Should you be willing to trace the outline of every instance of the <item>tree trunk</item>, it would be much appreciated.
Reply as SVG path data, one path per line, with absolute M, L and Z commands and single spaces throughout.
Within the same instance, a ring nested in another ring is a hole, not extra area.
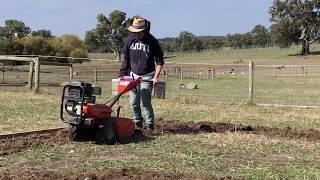
M 117 52 L 117 59 L 120 63 L 121 59 L 121 49 L 118 49 Z
M 302 48 L 301 55 L 305 55 L 306 56 L 310 54 L 310 44 L 308 40 L 306 38 L 304 41 L 303 39 Z
M 302 55 L 306 56 L 310 54 L 310 41 L 311 37 L 310 36 L 309 28 L 306 24 L 301 33 L 301 35 L 300 39 L 302 39 L 302 48 L 301 55 Z
M 114 56 L 115 54 L 116 60 L 118 60 L 120 63 L 121 59 L 121 50 L 116 50 L 112 49 Z

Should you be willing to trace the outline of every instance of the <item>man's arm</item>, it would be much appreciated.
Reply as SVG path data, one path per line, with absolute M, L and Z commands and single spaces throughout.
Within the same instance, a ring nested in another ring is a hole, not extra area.
M 153 83 L 155 87 L 159 81 L 160 72 L 161 72 L 163 65 L 156 65 L 156 69 L 154 78 L 153 79 Z
M 154 40 L 154 53 L 156 65 L 155 75 L 153 79 L 153 84 L 156 85 L 159 81 L 159 79 L 160 73 L 164 64 L 164 61 L 163 52 L 160 46 L 158 41 L 155 38 Z
M 126 46 L 128 46 L 127 43 L 128 42 L 126 42 L 123 48 L 123 52 L 124 56 L 122 61 L 120 69 L 119 76 L 127 76 L 129 75 L 130 67 L 130 63 L 129 48 Z

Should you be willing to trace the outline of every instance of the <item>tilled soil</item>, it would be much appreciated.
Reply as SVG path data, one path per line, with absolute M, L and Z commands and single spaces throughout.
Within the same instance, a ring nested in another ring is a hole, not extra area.
M 235 132 L 262 135 L 271 137 L 276 138 L 302 139 L 310 141 L 320 140 L 320 131 L 312 129 L 305 130 L 301 130 L 293 129 L 288 127 L 283 129 L 279 128 L 274 128 L 257 126 L 243 125 L 238 125 L 227 123 L 223 123 L 215 122 L 217 123 L 209 122 L 204 122 L 206 121 L 196 123 L 192 122 L 170 121 L 158 121 L 156 128 L 158 133 L 186 134 L 210 133 L 216 133 Z
M 107 169 L 95 172 L 90 173 L 72 174 L 62 175 L 58 172 L 48 171 L 44 172 L 30 168 L 28 171 L 17 172 L 11 173 L 13 172 L 8 172 L 0 175 L 0 180 L 8 180 L 15 179 L 24 180 L 35 179 L 33 180 L 49 179 L 78 180 L 126 180 L 131 179 L 135 180 L 146 179 L 144 180 L 153 179 L 161 180 L 178 179 L 184 180 L 205 179 L 210 179 L 206 177 L 198 177 L 190 175 L 180 174 L 170 174 L 158 172 L 145 171 L 141 171 L 134 169 L 123 169 L 119 170 L 113 169 Z
M 32 133 L 23 133 L 8 135 L 1 135 L 0 138 L 0 156 L 7 155 L 18 152 L 24 151 L 37 146 L 51 146 L 55 145 L 64 144 L 68 141 L 68 133 L 67 129 L 52 129 L 54 130 L 46 131 L 39 131 Z
M 304 139 L 310 141 L 320 140 L 320 131 L 311 129 L 309 130 L 299 130 L 288 128 L 283 129 L 277 128 L 262 127 L 258 126 L 257 127 L 224 123 L 200 122 L 196 123 L 192 122 L 168 121 L 158 120 L 155 129 L 156 129 L 152 136 L 158 136 L 164 134 L 187 134 L 210 133 L 217 133 L 234 132 L 251 134 L 264 135 L 269 137 L 280 138 Z M 203 177 L 193 177 L 179 174 L 169 175 L 157 172 L 142 172 L 130 169 L 114 170 L 110 170 L 108 169 L 104 171 L 87 174 L 78 174 L 62 175 L 57 172 L 53 172 L 33 171 L 32 168 L 24 171 L 9 171 L 5 173 L 0 173 L 0 180 L 7 179 L 88 179 L 207 179 Z M 3 156 L 18 152 L 25 151 L 41 146 L 50 147 L 59 144 L 66 144 L 68 141 L 68 133 L 67 129 L 59 129 L 55 130 L 35 133 L 20 134 L 19 136 L 12 135 L 8 136 L 0 136 L 0 156 Z M 133 143 L 150 137 L 140 134 L 136 134 L 134 138 L 127 143 Z
M 153 134 L 155 136 L 163 134 L 187 134 L 210 133 L 219 133 L 232 132 L 245 133 L 269 136 L 269 137 L 282 138 L 303 139 L 311 141 L 320 140 L 320 131 L 311 129 L 307 130 L 299 130 L 288 128 L 283 129 L 277 128 L 273 128 L 257 126 L 256 127 L 243 125 L 236 125 L 228 123 L 214 123 L 205 121 L 196 123 L 192 122 L 171 121 L 167 121 L 159 120 L 156 125 L 155 130 Z M 7 155 L 18 152 L 27 150 L 34 147 L 39 146 L 51 146 L 59 144 L 64 144 L 68 142 L 68 133 L 67 129 L 58 129 L 56 130 L 50 131 L 42 133 L 36 133 L 24 134 L 17 136 L 13 135 L 4 137 L 0 136 L 0 156 Z M 125 143 L 136 142 L 150 137 L 139 134 L 138 133 L 135 137 L 127 142 Z

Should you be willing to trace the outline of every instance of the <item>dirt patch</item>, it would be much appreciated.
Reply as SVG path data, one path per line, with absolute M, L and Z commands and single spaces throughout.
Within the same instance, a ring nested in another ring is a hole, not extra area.
M 224 123 L 200 122 L 196 123 L 192 122 L 168 121 L 159 120 L 156 125 L 155 136 L 165 134 L 187 134 L 210 133 L 217 133 L 234 132 L 245 133 L 269 136 L 270 137 L 282 138 L 303 139 L 311 141 L 320 140 L 320 131 L 311 129 L 307 130 L 299 130 L 288 128 L 283 129 L 275 128 L 263 127 L 257 126 L 257 127 Z M 62 129 L 57 131 L 33 134 L 29 134 L 22 136 L 13 136 L 9 138 L 1 139 L 0 137 L 0 156 L 14 153 L 27 150 L 39 146 L 44 146 L 48 147 L 53 146 L 59 144 L 64 144 L 68 142 L 68 134 L 67 129 Z M 146 136 L 142 134 L 136 134 L 134 138 L 127 141 L 120 142 L 122 143 L 133 143 L 141 141 L 149 141 L 155 139 L 150 136 Z
M 141 141 L 152 141 L 156 136 L 160 136 L 164 134 L 188 134 L 211 133 L 221 133 L 232 132 L 263 135 L 268 137 L 302 139 L 313 141 L 320 140 L 320 131 L 311 129 L 309 130 L 299 130 L 288 128 L 283 129 L 263 127 L 257 126 L 257 127 L 224 123 L 200 122 L 196 123 L 192 122 L 170 121 L 157 120 L 156 129 L 152 137 L 142 134 L 136 134 L 134 138 L 125 143 L 133 143 Z M 133 169 L 123 169 L 119 170 L 109 169 L 77 174 L 64 174 L 61 172 L 51 171 L 47 168 L 41 169 L 37 169 L 27 166 L 26 168 L 20 169 L 8 169 L 0 172 L 0 180 L 19 179 L 209 179 L 205 177 L 199 177 L 183 174 L 168 174 L 160 172 L 141 171 Z M 68 143 L 68 134 L 67 129 L 61 129 L 56 131 L 40 133 L 33 133 L 17 136 L 12 135 L 5 138 L 0 139 L 0 156 L 3 156 L 22 151 L 31 150 L 38 147 L 48 147 Z M 230 179 L 230 177 L 225 177 L 221 179 Z
M 256 126 L 238 125 L 227 123 L 220 123 L 204 122 L 206 121 L 196 123 L 192 122 L 168 121 L 161 120 L 157 122 L 156 129 L 156 133 L 186 134 L 211 133 L 215 133 L 236 132 L 263 135 L 271 137 L 281 138 L 302 139 L 313 141 L 314 140 L 320 140 L 320 131 L 312 129 L 304 130 L 300 130 L 289 128 L 289 127 L 284 129 Z
M 304 130 L 300 130 L 289 128 L 289 127 L 284 129 L 256 126 L 237 125 L 228 123 L 220 123 L 206 122 L 204 121 L 196 123 L 192 122 L 168 121 L 158 121 L 156 128 L 158 133 L 186 134 L 209 133 L 216 133 L 235 132 L 239 132 L 253 134 L 263 135 L 271 137 L 286 138 L 311 140 L 320 140 L 320 131 L 312 129 Z
M 7 138 L 0 138 L 0 156 L 14 153 L 23 151 L 39 146 L 44 146 L 48 147 L 59 144 L 64 144 L 68 142 L 68 131 L 65 129 L 58 129 L 60 130 L 44 132 L 30 133 L 23 133 L 17 134 L 17 136 L 13 135 L 5 136 Z
M 208 179 L 210 178 L 181 174 L 170 174 L 159 172 L 145 171 L 141 171 L 134 169 L 123 169 L 119 170 L 113 169 L 107 169 L 95 172 L 89 173 L 72 174 L 62 175 L 58 172 L 50 171 L 45 172 L 42 170 L 36 170 L 31 168 L 23 171 L 13 172 L 9 172 L 0 174 L 0 180 L 6 180 L 17 179 L 21 180 L 30 179 L 52 179 L 75 180 L 104 180 L 108 179 L 113 180 L 121 180 L 134 179 L 132 180 L 141 179 L 159 179 L 163 180 L 168 179 L 184 179 L 182 180 L 191 179 Z

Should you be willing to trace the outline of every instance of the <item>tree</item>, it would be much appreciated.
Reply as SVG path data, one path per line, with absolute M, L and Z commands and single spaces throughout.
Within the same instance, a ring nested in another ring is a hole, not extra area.
M 122 48 L 123 45 L 128 33 L 126 29 L 126 13 L 118 10 L 115 10 L 109 14 L 109 18 L 102 14 L 98 14 L 97 19 L 98 22 L 95 29 L 86 33 L 85 42 L 87 47 L 91 49 L 95 47 L 99 47 L 99 49 L 106 50 L 107 48 L 111 50 L 115 55 L 120 62 L 120 56 Z
M 77 55 L 79 51 L 85 52 L 84 44 L 82 40 L 77 36 L 73 35 L 63 35 L 62 37 L 52 38 L 48 40 L 49 45 L 51 46 L 53 50 L 52 49 L 51 55 L 53 55 L 63 57 L 68 57 L 73 55 L 77 53 Z M 72 54 L 72 50 L 73 52 L 74 50 L 78 50 L 77 51 Z
M 209 37 L 205 37 L 203 38 L 205 49 L 218 49 L 222 48 L 224 44 L 223 41 L 224 40 Z
M 95 28 L 94 30 L 88 31 L 86 33 L 84 41 L 85 46 L 88 52 L 99 53 L 103 53 L 112 52 L 111 49 L 106 46 L 101 46 L 98 39 L 98 35 L 96 31 L 95 32 Z
M 286 21 L 288 24 L 288 28 L 293 29 L 300 32 L 299 38 L 302 42 L 302 47 L 301 54 L 306 55 L 310 54 L 310 44 L 311 44 L 320 37 L 319 33 L 320 27 L 320 0 L 274 0 L 269 12 L 271 15 L 271 21 L 277 24 L 283 25 Z M 285 31 L 278 31 L 283 33 Z
M 86 50 L 84 49 L 77 48 L 73 50 L 72 50 L 70 54 L 72 56 L 70 57 L 77 58 L 84 58 L 88 57 L 87 54 Z
M 270 30 L 271 37 L 272 41 L 272 43 L 277 45 L 281 48 L 285 48 L 289 47 L 292 43 L 297 44 L 298 44 L 300 40 L 299 37 L 300 32 L 295 28 L 289 25 L 290 23 L 290 22 L 285 20 L 283 21 L 282 21 L 277 24 L 275 24 L 271 25 Z
M 24 22 L 18 20 L 12 19 L 10 19 L 5 21 L 5 26 L 1 27 L 0 28 L 0 40 L 2 41 L 0 44 L 1 54 L 8 54 L 12 55 L 23 54 L 24 48 L 23 41 L 19 39 L 30 34 L 31 31 L 29 27 L 26 26 Z
M 175 43 L 173 42 L 163 42 L 159 41 L 159 43 L 164 53 L 165 51 L 165 53 L 168 52 L 174 52 L 175 50 Z
M 0 39 L 0 55 L 6 55 L 8 53 L 9 45 L 9 41 L 8 41 L 4 39 Z
M 243 44 L 242 39 L 242 34 L 238 33 L 232 35 L 231 34 L 227 34 L 226 40 L 228 45 L 229 46 L 235 48 L 242 48 Z
M 240 36 L 240 40 L 242 48 L 248 48 L 252 47 L 254 43 L 253 40 L 254 39 L 252 33 L 248 32 L 246 33 L 245 33 Z
M 267 28 L 261 25 L 257 25 L 252 29 L 251 33 L 253 37 L 253 41 L 252 43 L 257 46 L 260 47 L 265 47 L 270 44 L 271 40 L 270 34 Z
M 12 19 L 5 21 L 5 25 L 4 27 L 0 27 L 0 38 L 9 39 L 11 39 L 15 37 L 21 38 L 26 36 L 30 34 L 31 30 L 30 28 L 26 26 L 24 22 L 18 20 Z
M 31 36 L 40 36 L 44 38 L 52 38 L 53 36 L 50 30 L 40 29 L 42 30 L 33 31 L 31 32 Z
M 9 46 L 8 53 L 6 54 L 13 55 L 23 55 L 24 53 L 24 43 L 22 39 L 18 38 L 14 38 L 9 42 Z
M 23 37 L 24 42 L 24 46 L 25 54 L 32 55 L 50 55 L 50 54 L 53 50 L 53 49 L 48 42 L 47 39 L 41 36 L 28 36 L 24 38 Z
M 183 51 L 191 51 L 193 50 L 200 51 L 204 49 L 204 44 L 202 40 L 190 32 L 184 31 L 182 32 L 181 32 L 179 36 L 176 40 L 176 45 L 178 49 L 178 50 Z

